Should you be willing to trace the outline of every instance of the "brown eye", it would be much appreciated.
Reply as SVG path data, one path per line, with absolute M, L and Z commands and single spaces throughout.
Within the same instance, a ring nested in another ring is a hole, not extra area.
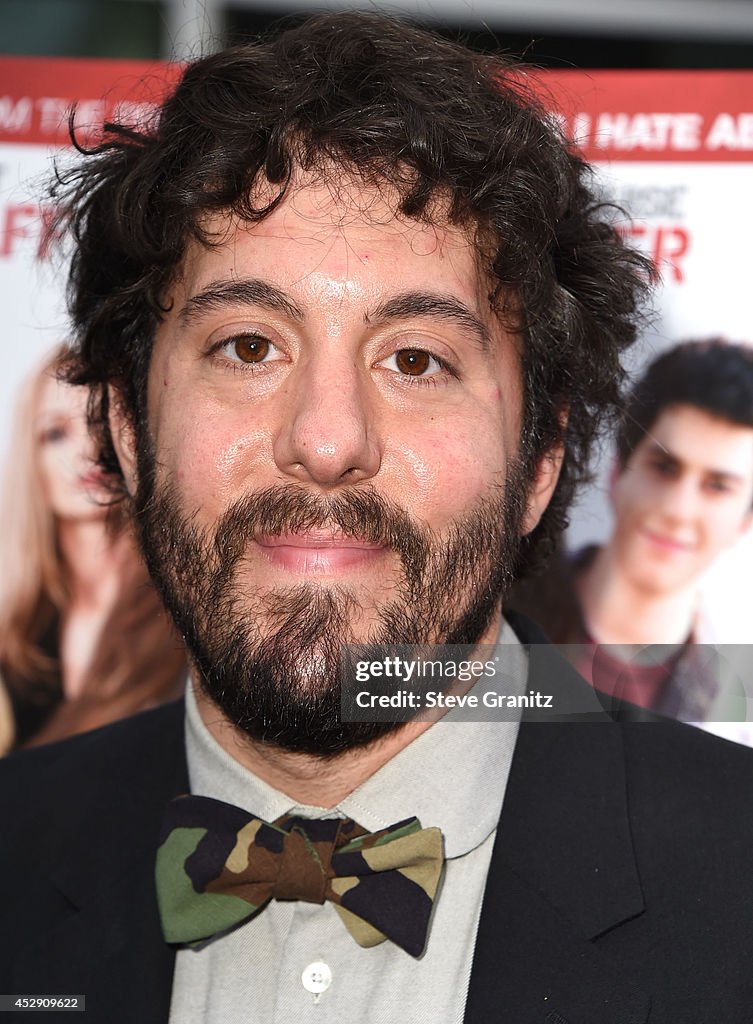
M 264 338 L 252 336 L 244 336 L 234 339 L 233 346 L 235 353 L 241 361 L 248 363 L 257 363 L 262 361 L 268 356 L 270 349 L 270 342 Z
M 396 365 L 400 372 L 412 376 L 422 376 L 430 367 L 432 358 L 429 353 L 422 350 L 410 349 L 405 349 L 397 352 L 395 356 Z

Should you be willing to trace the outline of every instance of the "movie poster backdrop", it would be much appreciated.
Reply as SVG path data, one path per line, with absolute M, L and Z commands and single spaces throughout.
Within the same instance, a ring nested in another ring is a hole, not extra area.
M 536 80 L 546 103 L 596 168 L 604 198 L 616 201 L 625 212 L 620 230 L 654 259 L 663 277 L 653 316 L 631 361 L 634 370 L 676 340 L 719 335 L 753 344 L 750 242 L 753 232 L 753 71 L 538 71 Z M 3 371 L 0 375 L 0 463 L 7 457 L 8 429 L 18 384 L 46 352 L 67 333 L 64 305 L 65 265 L 49 238 L 50 210 L 44 198 L 44 184 L 57 160 L 63 167 L 70 156 L 68 125 L 72 104 L 81 139 L 110 116 L 136 121 L 148 117 L 178 71 L 176 66 L 128 61 L 0 57 L 0 289 Z M 751 636 L 748 610 L 752 597 L 753 538 L 748 538 L 711 570 L 706 587 L 706 602 L 720 642 L 745 643 Z M 569 540 L 573 546 L 606 537 L 610 526 L 604 483 L 612 453 L 607 449 L 601 455 L 597 483 L 583 496 L 574 515 Z

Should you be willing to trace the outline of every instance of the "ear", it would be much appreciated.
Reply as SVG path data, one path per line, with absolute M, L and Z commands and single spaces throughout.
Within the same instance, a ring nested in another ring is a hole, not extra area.
M 564 456 L 564 440 L 542 456 L 528 491 L 527 506 L 522 522 L 521 531 L 522 536 L 530 534 L 538 524 L 550 501 L 558 480 Z
M 138 480 L 137 473 L 136 445 L 133 427 L 119 390 L 110 384 L 108 390 L 108 422 L 113 444 L 124 478 L 127 490 L 130 496 L 135 495 Z

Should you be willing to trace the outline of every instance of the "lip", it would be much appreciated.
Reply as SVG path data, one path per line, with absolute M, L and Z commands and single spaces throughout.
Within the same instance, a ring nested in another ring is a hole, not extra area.
M 646 538 L 654 545 L 662 550 L 686 553 L 693 551 L 693 545 L 676 539 L 672 537 L 644 528 L 643 533 Z
M 303 533 L 288 533 L 276 535 L 261 535 L 255 539 L 260 550 L 273 565 L 293 572 L 326 574 L 367 565 L 382 557 L 387 549 L 382 545 L 329 530 L 314 530 Z
M 104 474 L 100 471 L 96 470 L 82 474 L 78 477 L 78 484 L 83 488 L 101 488 L 104 483 Z

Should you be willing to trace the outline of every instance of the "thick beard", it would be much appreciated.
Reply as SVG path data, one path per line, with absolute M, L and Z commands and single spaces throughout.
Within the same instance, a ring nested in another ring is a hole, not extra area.
M 448 644 L 475 645 L 481 640 L 513 579 L 526 490 L 518 462 L 509 467 L 505 486 L 457 521 L 443 540 L 368 486 L 344 490 L 335 497 L 324 497 L 296 484 L 269 487 L 238 500 L 224 513 L 213 530 L 198 527 L 183 511 L 171 486 L 155 484 L 156 464 L 149 442 L 139 445 L 139 489 L 134 503 L 143 549 L 152 576 L 186 644 L 203 691 L 237 728 L 255 741 L 326 758 L 369 743 L 402 726 L 397 722 L 340 722 L 342 647 L 349 643 L 384 645 Z M 255 535 L 328 528 L 392 548 L 401 563 L 393 598 L 378 610 L 377 621 L 366 636 L 353 636 L 353 624 L 365 611 L 349 589 L 302 582 L 286 589 L 238 588 L 236 574 Z

